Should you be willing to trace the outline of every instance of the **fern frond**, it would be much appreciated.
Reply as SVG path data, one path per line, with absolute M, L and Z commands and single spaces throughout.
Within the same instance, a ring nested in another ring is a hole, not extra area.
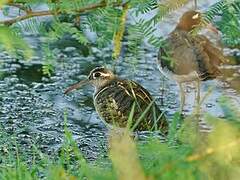
M 135 10 L 134 12 L 137 17 L 141 14 L 144 14 L 149 12 L 158 7 L 158 1 L 156 0 L 132 0 L 134 1 L 130 1 L 130 5 L 132 8 L 133 6 Z
M 240 16 L 240 2 L 237 0 L 227 1 L 229 0 L 223 0 L 221 1 L 216 3 L 207 10 L 204 14 L 203 22 L 207 22 L 208 23 L 212 21 L 215 16 L 221 16 L 221 19 L 215 23 L 219 28 L 223 34 L 223 38 L 222 39 L 225 44 L 229 46 L 238 46 L 240 43 L 240 33 L 239 35 L 240 29 L 240 24 L 239 20 Z
M 110 6 L 103 9 L 99 9 L 93 12 L 92 12 L 83 20 L 86 27 L 87 28 L 88 28 L 94 32 L 96 32 L 97 36 L 98 36 L 97 41 L 98 46 L 101 47 L 106 46 L 106 45 L 111 43 L 113 39 L 114 35 L 118 30 L 119 28 L 119 24 L 121 24 L 121 20 L 122 12 L 121 10 L 116 8 L 113 8 Z
M 240 2 L 235 2 L 237 3 L 233 3 L 232 6 L 234 8 L 235 12 L 239 14 L 240 12 Z
M 32 18 L 28 20 L 23 22 L 19 22 L 15 25 L 20 27 L 18 28 L 20 28 L 22 32 L 29 32 L 35 34 L 40 34 L 38 33 L 42 34 L 45 33 L 45 28 L 43 23 L 37 18 Z
M 226 3 L 224 1 L 220 1 L 216 3 L 207 10 L 208 11 L 204 13 L 204 20 L 207 22 L 211 22 L 213 20 L 214 16 L 218 15 L 222 10 L 226 8 Z
M 188 0 L 182 0 L 178 1 L 168 0 L 162 3 L 158 4 L 158 9 L 157 14 L 150 19 L 151 20 L 146 21 L 146 26 L 156 25 L 158 23 L 167 15 L 171 12 L 181 7 L 190 1 Z
M 204 17 L 206 21 L 211 22 L 213 20 L 214 16 L 219 15 L 221 15 L 228 10 L 230 9 L 228 8 L 233 8 L 234 10 L 233 14 L 239 14 L 240 12 L 240 2 L 237 0 L 227 1 L 229 0 L 222 0 L 214 4 L 209 8 L 208 9 L 204 14 Z
M 51 76 L 53 71 L 54 71 L 54 68 L 52 64 L 47 62 L 46 62 L 42 65 L 42 69 L 43 75 L 47 75 L 49 78 Z
M 154 34 L 154 33 L 157 29 L 153 26 L 148 26 L 148 24 L 144 19 L 140 19 L 139 21 L 134 24 L 133 24 L 128 27 L 128 48 L 129 52 L 134 54 L 136 57 L 141 48 L 141 45 L 145 39 L 149 44 L 150 44 L 157 48 L 159 48 L 160 47 L 162 42 L 160 37 L 156 37 Z
M 46 75 L 50 77 L 54 71 L 54 61 L 53 61 L 55 58 L 52 52 L 49 48 L 49 46 L 50 45 L 46 44 L 43 46 L 44 56 L 44 61 L 42 67 L 42 71 L 44 75 Z
M 87 0 L 89 1 L 83 0 L 71 0 L 71 2 L 68 1 L 70 0 L 60 0 L 53 3 L 50 3 L 50 6 L 52 10 L 59 10 L 64 13 L 72 14 L 76 14 L 75 13 L 77 10 L 90 5 L 93 4 L 101 2 L 97 0 Z
M 69 23 L 64 23 L 66 22 L 61 23 L 57 21 L 55 21 L 52 27 L 53 29 L 53 31 L 49 33 L 53 39 L 57 39 L 61 38 L 64 34 L 68 33 L 72 35 L 72 37 L 79 41 L 79 43 L 83 44 L 84 45 L 88 44 L 89 42 L 85 35 L 84 35 L 82 31 L 73 26 L 73 24 Z

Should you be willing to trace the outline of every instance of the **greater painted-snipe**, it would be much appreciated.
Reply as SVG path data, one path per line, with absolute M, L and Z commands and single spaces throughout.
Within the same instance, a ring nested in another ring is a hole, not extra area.
M 75 89 L 82 87 L 83 85 L 90 84 L 94 86 L 95 88 L 94 96 L 93 96 L 95 108 L 102 120 L 103 120 L 108 124 L 113 124 L 119 127 L 123 128 L 127 126 L 131 110 L 133 113 L 132 124 L 131 128 L 136 131 L 151 130 L 151 129 L 155 130 L 157 129 L 166 135 L 168 128 L 168 124 L 163 113 L 159 109 L 151 96 L 147 90 L 137 83 L 133 81 L 119 78 L 111 71 L 103 67 L 97 67 L 90 72 L 87 79 L 81 81 L 69 87 L 65 92 L 66 94 Z
M 166 76 L 175 80 L 179 84 L 181 101 L 180 110 L 182 112 L 185 102 L 185 98 L 183 86 L 183 83 L 188 82 L 195 81 L 197 84 L 197 94 L 196 99 L 198 106 L 200 103 L 200 81 L 203 81 L 216 78 L 217 76 L 221 74 L 218 67 L 225 59 L 221 51 L 212 44 L 205 36 L 191 33 L 195 27 L 200 27 L 202 24 L 202 18 L 200 12 L 194 11 L 188 11 L 184 13 L 176 27 L 169 35 L 164 42 L 165 42 L 165 45 L 159 49 L 158 58 L 158 63 L 160 71 Z

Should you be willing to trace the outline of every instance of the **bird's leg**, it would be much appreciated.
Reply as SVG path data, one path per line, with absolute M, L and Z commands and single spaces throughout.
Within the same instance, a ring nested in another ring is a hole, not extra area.
M 185 102 L 185 97 L 183 84 L 181 83 L 179 83 L 180 91 L 180 102 L 181 100 L 180 104 L 181 102 L 180 107 L 180 113 L 182 114 Z
M 199 78 L 196 82 L 196 93 L 195 98 L 196 98 L 195 100 L 196 112 L 198 116 L 200 112 L 200 81 Z

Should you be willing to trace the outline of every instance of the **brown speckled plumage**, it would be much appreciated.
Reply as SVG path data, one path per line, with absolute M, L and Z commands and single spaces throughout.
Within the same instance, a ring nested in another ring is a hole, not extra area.
M 184 13 L 176 27 L 169 35 L 166 39 L 164 46 L 159 49 L 158 58 L 158 63 L 160 71 L 166 76 L 177 81 L 180 87 L 181 97 L 181 103 L 180 110 L 182 112 L 185 101 L 185 97 L 183 88 L 182 83 L 186 82 L 197 81 L 197 103 L 199 106 L 200 98 L 200 81 L 202 81 L 215 78 L 221 74 L 220 70 L 218 66 L 225 61 L 225 59 L 222 52 L 213 45 L 205 36 L 191 33 L 196 27 L 201 25 L 201 13 L 194 11 L 188 11 Z
M 106 68 L 100 67 L 95 69 L 91 71 L 88 78 L 91 84 L 95 85 L 94 102 L 95 108 L 102 120 L 103 120 L 108 124 L 113 124 L 119 127 L 123 128 L 127 126 L 128 119 L 130 112 L 133 107 L 135 101 L 135 106 L 133 118 L 132 127 L 144 112 L 148 108 L 149 108 L 144 117 L 136 127 L 134 130 L 141 131 L 146 130 L 150 130 L 159 129 L 166 134 L 168 128 L 168 124 L 165 117 L 159 109 L 156 104 L 147 90 L 137 83 L 133 81 L 119 78 Z
M 197 76 L 189 81 L 198 79 L 202 80 L 206 80 L 216 78 L 220 73 L 218 66 L 225 60 L 223 55 L 221 51 L 214 46 L 205 36 L 201 35 L 193 35 L 190 33 L 201 21 L 201 16 L 199 12 L 193 11 L 188 11 L 182 16 L 179 23 L 173 32 L 171 32 L 165 42 L 165 47 L 161 47 L 159 51 L 158 58 L 158 62 L 161 67 L 162 71 L 166 70 L 168 74 L 179 75 L 179 76 L 191 74 L 192 72 L 196 72 Z M 196 15 L 196 19 L 191 19 Z

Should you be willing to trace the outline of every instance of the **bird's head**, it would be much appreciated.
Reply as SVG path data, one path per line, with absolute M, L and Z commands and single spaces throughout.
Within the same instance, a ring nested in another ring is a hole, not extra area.
M 89 74 L 87 78 L 71 86 L 65 90 L 64 94 L 66 94 L 76 89 L 80 88 L 84 85 L 90 84 L 94 86 L 97 90 L 98 89 L 102 87 L 115 78 L 115 76 L 112 71 L 103 67 L 96 67 L 98 68 L 94 68 Z
M 115 76 L 113 72 L 108 69 L 107 69 L 103 67 L 98 67 L 94 69 L 89 73 L 88 80 L 88 81 L 94 85 L 94 86 L 98 88 L 98 87 L 102 87 L 103 86 L 110 81 L 115 78 Z
M 177 26 L 178 29 L 183 30 L 188 32 L 192 30 L 196 27 L 200 25 L 201 23 L 201 13 L 193 10 L 189 11 L 188 11 L 184 13 L 180 19 L 180 20 Z

